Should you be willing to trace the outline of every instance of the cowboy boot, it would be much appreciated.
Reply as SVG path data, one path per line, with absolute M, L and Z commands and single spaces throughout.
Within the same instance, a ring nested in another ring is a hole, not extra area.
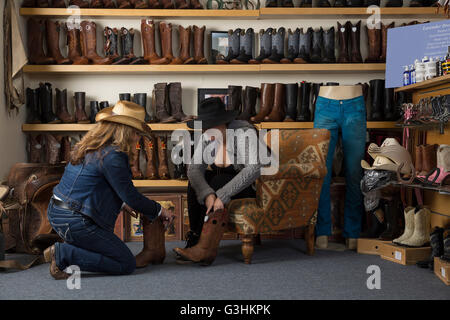
M 351 26 L 351 24 L 348 20 L 346 23 L 342 25 L 338 22 L 337 21 L 338 29 L 337 27 L 338 39 L 338 43 L 339 47 L 337 63 L 349 63 L 350 61 L 349 50 L 348 46 L 349 40 L 349 34 Z
M 131 2 L 128 0 L 117 0 L 117 5 L 119 9 L 131 9 L 132 7 Z
M 380 234 L 384 231 L 386 227 L 385 222 L 385 218 L 383 210 L 381 208 L 377 208 L 377 209 L 372 211 L 369 215 L 370 219 L 370 227 L 361 237 L 374 239 L 375 238 L 379 238 Z
M 360 38 L 361 20 L 353 26 L 351 23 L 349 24 L 350 28 L 350 62 L 353 63 L 362 63 L 362 58 L 360 50 Z
M 386 224 L 386 229 L 379 237 L 379 239 L 384 240 L 392 240 L 398 237 L 400 232 L 398 223 L 400 210 L 398 201 L 386 201 L 384 205 L 384 213 Z
M 70 26 L 72 25 L 66 24 L 67 37 L 68 53 L 68 58 L 72 61 L 74 65 L 85 65 L 89 64 L 89 59 L 86 57 L 82 56 L 81 48 L 80 43 L 80 29 Z
M 114 0 L 103 0 L 104 6 L 105 9 L 110 8 L 110 9 L 113 8 L 117 8 L 115 3 Z
M 261 97 L 260 110 L 258 114 L 250 119 L 252 123 L 253 122 L 259 122 L 263 121 L 266 116 L 270 114 L 274 103 L 274 98 L 275 84 L 267 83 L 262 83 L 260 93 L 261 91 Z
M 143 216 L 142 218 L 143 230 L 143 248 L 141 252 L 136 256 L 136 267 L 139 268 L 145 267 L 150 264 L 162 264 L 164 260 L 166 255 L 165 246 L 165 231 L 164 226 L 160 217 L 155 218 L 151 223 L 147 217 Z
M 242 87 L 240 86 L 233 86 L 229 85 L 227 94 L 228 98 L 226 109 L 228 111 L 238 111 L 241 109 L 242 101 Z
M 90 121 L 91 123 L 95 123 L 96 122 L 95 120 L 97 113 L 101 110 L 99 105 L 98 101 L 91 101 L 90 104 Z
M 291 0 L 281 0 L 281 4 L 282 2 L 281 6 L 284 7 L 294 7 L 293 1 Z
M 195 262 L 199 262 L 203 265 L 210 265 L 216 258 L 220 241 L 227 227 L 228 221 L 228 214 L 226 210 L 218 210 L 208 215 L 208 220 L 203 225 L 202 231 L 198 243 L 194 246 L 186 249 L 176 248 L 173 250 L 185 260 L 189 260 Z
M 167 106 L 169 106 L 168 97 L 168 89 L 166 83 L 158 83 L 154 85 L 154 101 L 153 105 L 154 105 L 156 110 L 155 114 L 157 119 L 162 123 L 171 123 L 176 122 L 176 119 L 168 113 L 168 109 Z
M 185 0 L 175 0 L 175 8 L 178 9 L 188 9 L 190 8 L 188 2 Z
M 45 134 L 45 143 L 46 155 L 47 163 L 51 165 L 53 165 L 57 164 L 61 162 L 61 147 L 62 137 L 60 136 L 55 136 L 51 134 Z
M 61 119 L 63 123 L 74 123 L 75 121 L 74 117 L 69 113 L 67 106 L 67 91 L 66 89 L 62 90 L 56 89 L 56 113 L 57 117 Z
M 45 262 L 51 263 L 50 264 L 49 271 L 51 276 L 56 280 L 64 280 L 69 279 L 70 275 L 57 267 L 55 255 L 55 245 L 50 246 L 52 247 L 47 248 L 44 252 Z
M 129 64 L 134 65 L 139 65 L 146 64 L 147 62 L 144 58 L 140 57 L 136 57 L 134 53 L 134 38 L 135 32 L 133 28 L 130 28 L 129 30 L 125 28 L 121 28 L 120 35 L 121 35 L 122 49 L 122 53 L 124 57 L 125 58 L 130 60 Z
M 130 64 L 131 59 L 119 55 L 118 50 L 119 42 L 119 38 L 118 29 L 114 28 L 105 27 L 104 32 L 104 37 L 105 41 L 104 44 L 104 48 L 105 56 L 110 58 L 112 60 L 112 64 L 115 65 Z
M 37 6 L 36 0 L 24 0 L 22 3 L 21 7 L 24 8 L 36 8 Z
M 41 144 L 42 137 L 39 135 L 34 135 L 30 134 L 29 133 L 27 142 L 28 144 L 28 149 L 29 153 L 28 154 L 30 163 L 41 163 L 42 161 L 42 142 Z
M 403 5 L 403 0 L 388 0 L 385 5 L 385 7 L 402 7 Z
M 172 149 L 172 161 L 174 165 L 174 174 L 173 178 L 177 180 L 186 180 L 188 179 L 187 174 L 186 164 L 184 163 L 183 154 L 183 149 L 180 149 L 177 154 L 173 152 L 174 150 Z
M 193 9 L 200 10 L 200 9 L 204 9 L 200 2 L 198 1 L 200 0 L 191 0 L 190 3 L 191 8 Z
M 335 51 L 335 31 L 334 27 L 331 27 L 328 31 L 324 31 L 323 33 L 323 37 L 324 53 L 322 62 L 325 63 L 334 63 L 336 62 Z
M 414 216 L 414 231 L 411 237 L 404 241 L 402 241 L 402 245 L 410 247 L 421 247 L 430 243 L 430 231 L 431 225 L 430 221 L 431 217 L 430 216 L 430 212 L 428 208 L 421 208 Z
M 382 104 L 384 101 L 384 93 L 385 81 L 379 79 L 369 80 L 370 86 L 372 106 L 372 113 L 371 117 L 372 121 L 382 121 L 383 119 L 383 115 L 382 110 L 383 112 Z
M 336 0 L 333 6 L 336 7 L 347 7 L 347 1 L 345 0 Z
M 423 145 L 419 145 L 415 147 L 415 167 L 416 175 L 420 175 L 422 172 L 423 164 L 422 166 L 423 154 Z
M 284 120 L 285 121 L 291 122 L 292 121 L 296 121 L 297 117 L 297 112 L 298 90 L 298 84 L 296 83 L 292 83 L 290 84 L 286 84 L 286 116 Z
M 433 230 L 430 235 L 430 239 L 431 253 L 430 257 L 428 260 L 422 261 L 417 262 L 417 266 L 421 267 L 422 268 L 428 268 L 432 270 L 434 270 L 434 259 L 435 257 L 440 258 L 444 253 L 444 239 L 443 235 L 444 233 L 444 229 L 436 226 Z
M 161 0 L 162 8 L 165 9 L 174 9 L 175 7 L 173 2 L 171 1 L 173 0 Z
M 312 37 L 311 61 L 311 62 L 316 63 L 321 63 L 323 58 L 323 35 L 324 31 L 323 31 L 322 27 L 317 31 L 313 30 Z
M 165 136 L 157 136 L 158 152 L 158 174 L 159 178 L 163 180 L 167 180 L 170 179 L 168 167 L 167 152 L 167 141 Z
M 31 124 L 40 124 L 41 122 L 41 115 L 39 101 L 39 89 L 34 90 L 30 88 L 26 88 L 26 101 L 27 115 L 27 119 L 26 123 Z
M 145 2 L 147 1 L 141 0 L 130 0 L 130 1 L 132 5 L 135 9 L 148 9 L 149 7 L 147 3 Z
M 61 143 L 62 147 L 61 158 L 62 162 L 69 163 L 71 158 L 71 137 L 67 136 L 64 136 Z
M 150 0 L 148 1 L 149 3 L 149 9 L 161 9 L 161 5 L 159 1 L 160 0 Z
M 216 63 L 219 64 L 226 64 L 230 63 L 231 60 L 235 59 L 239 56 L 240 50 L 240 34 L 242 30 L 242 29 L 239 28 L 235 30 L 229 30 L 228 33 L 228 45 L 227 56 L 225 57 L 220 58 L 216 59 Z
M 414 222 L 415 208 L 413 207 L 408 207 L 404 209 L 404 216 L 405 226 L 403 234 L 399 237 L 393 240 L 393 243 L 396 244 L 401 245 L 403 241 L 409 239 L 412 235 L 414 231 Z
M 387 29 L 396 27 L 395 26 L 395 22 L 393 22 L 388 25 L 381 23 L 381 51 L 379 61 L 384 63 L 386 62 L 387 42 Z
M 42 123 L 46 123 L 51 124 L 61 123 L 61 121 L 53 112 L 53 102 L 52 87 L 50 83 L 40 83 L 39 88 L 39 105 L 41 106 L 42 114 L 42 120 L 41 118 Z
M 129 93 L 123 93 L 119 94 L 119 100 L 122 101 L 130 101 L 131 103 L 131 94 Z
M 89 8 L 89 2 L 86 0 L 70 0 L 69 3 L 69 7 L 72 6 L 76 6 L 80 8 Z
M 158 179 L 156 165 L 155 139 L 153 136 L 149 137 L 147 136 L 143 136 L 142 139 L 143 139 L 143 143 L 146 159 L 146 169 L 145 178 L 149 180 L 154 180 Z
M 284 45 L 285 33 L 285 29 L 286 28 L 282 27 L 278 29 L 278 31 L 274 29 L 272 33 L 272 51 L 270 56 L 262 61 L 262 63 L 267 64 L 280 63 L 281 59 L 285 58 L 284 57 Z
M 384 115 L 384 120 L 387 121 L 392 121 L 396 120 L 395 118 L 394 107 L 395 109 L 394 102 L 394 88 L 385 88 L 384 93 L 384 101 L 383 105 L 384 109 L 383 111 Z
M 208 62 L 204 54 L 204 36 L 206 27 L 204 26 L 200 28 L 194 25 L 193 27 L 194 33 L 194 59 L 197 64 L 208 64 Z
M 379 59 L 381 55 L 381 29 L 379 28 L 373 28 L 371 29 L 366 26 L 367 34 L 368 36 L 369 54 L 368 58 L 365 61 L 365 63 L 375 63 L 379 62 Z
M 48 8 L 49 6 L 49 1 L 47 0 L 37 0 L 37 6 L 40 8 Z
M 176 58 L 173 56 L 172 45 L 172 24 L 170 23 L 160 22 L 159 27 L 161 43 L 161 48 L 162 56 L 168 60 L 170 64 L 170 62 Z
M 310 101 L 311 83 L 303 81 L 300 84 L 300 100 L 299 111 L 296 118 L 296 121 L 304 122 L 308 122 L 311 121 Z
M 381 7 L 381 0 L 364 0 L 364 7 L 376 6 Z
M 75 118 L 77 123 L 84 124 L 90 123 L 90 119 L 87 116 L 85 110 L 85 96 L 86 96 L 85 92 L 75 92 L 74 94 L 75 108 Z
M 346 0 L 347 7 L 363 7 L 363 0 Z
M 143 120 L 147 123 L 151 122 L 151 120 L 152 120 L 150 116 L 147 112 L 146 105 L 147 107 L 147 94 L 145 93 L 135 93 L 133 97 L 133 102 L 143 107 L 145 112 L 145 120 Z
M 241 114 L 235 119 L 240 120 L 250 121 L 250 118 L 255 115 L 255 108 L 257 100 L 258 92 L 258 88 L 254 87 L 246 86 L 244 90 L 244 95 L 243 106 Z
M 312 0 L 301 0 L 299 6 L 300 7 L 312 7 Z
M 427 144 L 422 146 L 422 171 L 419 175 L 426 175 L 432 170 L 437 167 L 437 153 L 438 145 L 436 144 L 431 144 L 429 145 Z
M 264 59 L 268 58 L 271 54 L 272 42 L 272 38 L 271 34 L 273 30 L 273 28 L 267 28 L 266 30 L 262 29 L 261 29 L 259 33 L 260 37 L 260 52 L 259 56 L 254 59 L 249 60 L 248 64 L 260 64 Z
M 45 21 L 33 18 L 29 18 L 27 22 L 28 42 L 28 57 L 30 64 L 44 65 L 55 64 L 56 62 L 54 58 L 47 56 L 44 52 L 44 43 L 43 45 L 45 30 Z
M 293 63 L 294 59 L 298 56 L 299 52 L 299 40 L 300 30 L 298 27 L 294 32 L 290 29 L 288 29 L 288 55 L 284 58 L 279 61 L 282 63 Z
M 230 61 L 231 64 L 245 64 L 249 62 L 253 57 L 254 32 L 252 28 L 250 28 L 246 30 L 247 31 L 242 30 L 240 35 L 239 46 L 239 55 L 235 58 Z
M 303 28 L 300 29 L 299 38 L 299 52 L 298 56 L 294 59 L 294 63 L 302 64 L 311 62 L 311 54 L 312 36 L 313 30 L 311 27 L 307 29 L 306 33 L 303 33 Z
M 319 0 L 318 7 L 331 7 L 331 5 L 329 1 L 327 0 Z
M 168 86 L 168 96 L 170 108 L 170 114 L 171 114 L 173 118 L 175 118 L 177 122 L 186 122 L 195 118 L 192 116 L 188 116 L 183 112 L 182 103 L 182 89 L 181 84 L 180 82 L 176 82 L 174 83 L 170 83 Z
M 195 63 L 195 61 L 193 57 L 191 57 L 190 52 L 190 46 L 191 28 L 190 26 L 186 28 L 180 25 L 178 29 L 179 29 L 179 39 L 180 45 L 179 56 L 178 58 L 174 58 L 170 64 L 191 64 Z
M 50 20 L 46 20 L 46 31 L 47 47 L 49 55 L 55 60 L 58 65 L 67 65 L 72 64 L 71 60 L 62 56 L 59 45 L 60 31 L 60 26 L 58 22 L 54 22 Z
M 100 103 L 100 110 L 104 109 L 109 107 L 109 102 L 107 101 L 103 101 L 101 102 Z
M 144 59 L 147 60 L 150 64 L 154 64 L 158 65 L 167 64 L 171 61 L 165 58 L 161 58 L 156 52 L 155 45 L 156 44 L 155 39 L 155 25 L 153 20 L 141 19 L 141 33 L 143 45 L 144 55 Z
M 83 21 L 81 24 L 80 42 L 83 55 L 89 59 L 89 61 L 96 65 L 109 65 L 112 63 L 112 59 L 108 57 L 102 57 L 98 55 L 96 48 L 97 43 L 96 36 L 96 26 L 95 22 Z
M 143 179 L 143 175 L 140 169 L 140 157 L 141 143 L 141 139 L 139 138 L 135 143 L 135 147 L 131 147 L 130 162 L 130 167 L 132 175 L 133 180 L 139 180 Z
M 278 7 L 279 1 L 275 0 L 266 0 L 265 5 L 266 8 L 271 8 Z
M 311 102 L 309 110 L 310 110 L 310 114 L 311 116 L 310 121 L 314 121 L 315 112 L 317 99 L 319 95 L 320 89 L 320 87 L 324 84 L 322 83 L 313 83 L 311 86 Z
M 51 7 L 54 8 L 66 8 L 66 5 L 65 0 L 52 0 L 51 3 Z
M 91 0 L 90 8 L 104 8 L 104 5 L 103 0 Z
M 274 98 L 274 102 L 272 110 L 270 114 L 263 119 L 266 121 L 275 122 L 279 122 L 284 120 L 285 116 L 286 94 L 286 84 L 276 83 L 275 86 Z

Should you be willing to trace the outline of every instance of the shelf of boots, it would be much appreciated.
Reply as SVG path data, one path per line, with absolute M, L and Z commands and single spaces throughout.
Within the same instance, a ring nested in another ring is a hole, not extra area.
M 152 188 L 158 188 L 162 187 L 169 188 L 187 188 L 188 184 L 188 180 L 133 180 L 133 183 L 135 187 L 139 188 L 143 188 L 147 187 Z
M 233 64 L 219 65 L 215 64 L 203 65 L 26 65 L 23 69 L 24 73 L 33 74 L 43 73 L 72 74 L 154 74 L 179 73 L 192 73 L 196 74 L 215 73 L 288 73 L 315 72 L 355 72 L 359 73 L 372 72 L 384 72 L 386 65 L 383 63 L 359 63 L 357 64 L 259 64 Z
M 450 74 L 439 77 L 436 77 L 432 79 L 428 80 L 418 83 L 406 86 L 400 87 L 395 89 L 395 92 L 412 92 L 410 91 L 425 89 L 442 85 L 449 83 L 450 85 Z
M 93 128 L 94 124 L 73 124 L 22 124 L 22 132 L 56 132 L 54 133 L 63 132 L 84 132 L 88 131 Z M 190 130 L 185 123 L 161 124 L 163 123 L 153 123 L 149 124 L 150 128 L 154 131 L 173 131 L 177 129 L 181 129 Z

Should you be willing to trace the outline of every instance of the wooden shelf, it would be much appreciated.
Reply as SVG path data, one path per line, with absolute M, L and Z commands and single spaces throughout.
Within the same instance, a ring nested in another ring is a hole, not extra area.
M 22 124 L 22 132 L 83 132 L 88 131 L 94 127 L 94 124 Z M 150 128 L 154 131 L 173 131 L 179 129 L 192 130 L 187 127 L 185 123 L 164 124 L 158 123 L 149 124 Z
M 187 188 L 188 184 L 188 181 L 184 180 L 133 180 L 133 183 L 135 187 L 142 188 L 146 187 L 157 188 Z
M 407 92 L 411 91 L 424 89 L 434 87 L 448 83 L 450 84 L 450 74 L 428 80 L 418 83 L 406 86 L 400 87 L 395 89 L 395 92 Z
M 385 72 L 386 64 L 382 63 L 366 63 L 345 64 L 331 63 L 329 64 L 263 64 L 259 65 L 261 73 L 274 73 L 278 72 L 283 73 L 315 72 L 327 72 L 325 73 L 336 72 L 343 73 L 347 72 L 351 73 L 356 72 L 361 73 L 370 71 L 371 72 Z

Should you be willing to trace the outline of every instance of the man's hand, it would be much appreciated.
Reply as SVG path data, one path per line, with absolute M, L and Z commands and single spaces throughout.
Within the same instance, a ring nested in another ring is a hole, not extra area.
M 162 220 L 164 227 L 165 230 L 167 230 L 174 220 L 176 216 L 175 215 L 173 212 L 168 210 L 164 208 L 162 208 L 160 217 Z
M 207 209 L 206 214 L 207 216 L 211 210 L 214 206 L 216 199 L 216 195 L 214 194 L 210 194 L 206 197 L 205 201 L 205 205 Z
M 220 198 L 216 198 L 215 202 L 214 203 L 214 211 L 221 210 L 225 209 L 224 208 L 224 205 Z

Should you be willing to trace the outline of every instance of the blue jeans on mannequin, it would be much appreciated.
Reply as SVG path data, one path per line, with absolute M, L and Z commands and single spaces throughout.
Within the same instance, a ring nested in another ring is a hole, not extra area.
M 359 238 L 363 211 L 363 197 L 360 188 L 360 182 L 362 178 L 363 172 L 360 161 L 364 158 L 366 137 L 366 112 L 364 99 L 362 96 L 351 99 L 341 100 L 330 99 L 319 96 L 316 102 L 316 107 L 314 121 L 314 128 L 321 128 L 330 130 L 331 137 L 326 161 L 327 171 L 328 171 L 323 184 L 320 197 L 316 230 L 316 236 L 331 235 L 332 230 L 331 211 L 330 188 L 332 172 L 332 166 L 334 154 L 338 138 L 339 130 L 341 128 L 344 156 L 346 187 L 343 236 L 346 238 Z

